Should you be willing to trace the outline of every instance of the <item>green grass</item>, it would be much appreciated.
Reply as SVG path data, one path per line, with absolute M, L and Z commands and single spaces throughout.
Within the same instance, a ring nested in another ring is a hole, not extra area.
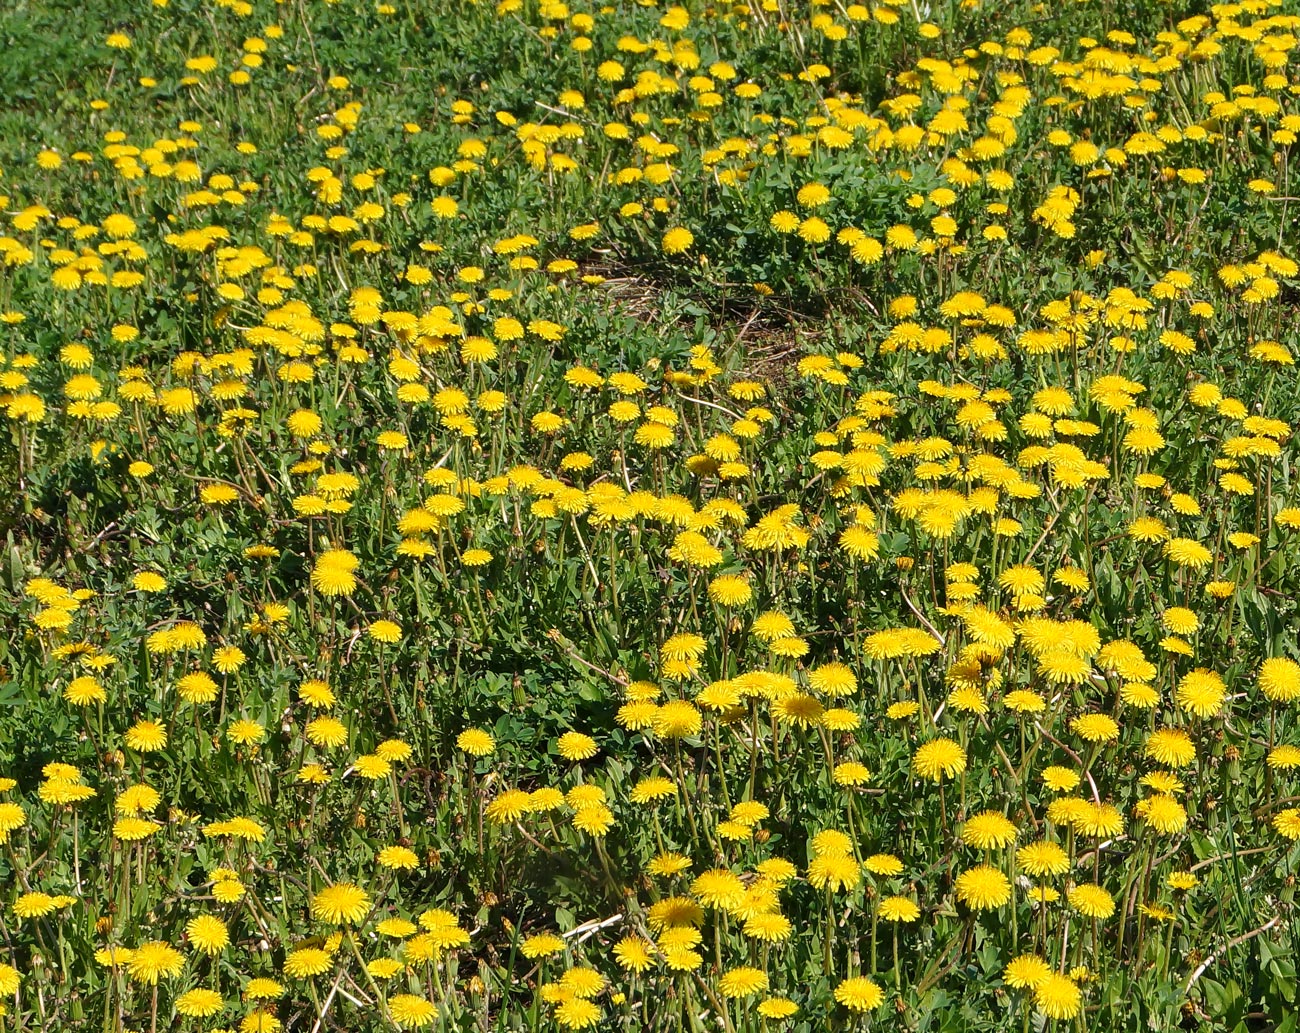
M 1300 125 L 1295 20 L 1280 6 L 1171 3 L 845 6 L 474 3 L 55 3 L 0 10 L 0 404 L 8 420 L 0 451 L 0 981 L 5 1029 L 764 1030 L 1295 1029 L 1296 651 L 1296 246 L 1289 160 Z

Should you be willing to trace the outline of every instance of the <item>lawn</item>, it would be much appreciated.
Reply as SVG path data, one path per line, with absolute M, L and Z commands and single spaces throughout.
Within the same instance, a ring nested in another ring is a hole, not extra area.
M 1297 207 L 1288 161 L 1300 134 L 1300 14 L 1284 2 L 686 2 L 268 0 L 14 0 L 0 14 L 0 753 L 0 1031 L 460 1031 L 1169 1030 L 1295 1033 L 1295 878 L 1300 855 L 1300 540 Z

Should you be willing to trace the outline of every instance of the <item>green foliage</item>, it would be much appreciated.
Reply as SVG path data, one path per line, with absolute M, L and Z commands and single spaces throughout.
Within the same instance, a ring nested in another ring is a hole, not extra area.
M 0 405 L 8 421 L 0 446 L 0 984 L 6 1029 L 633 1029 L 749 1031 L 894 1024 L 904 1030 L 1138 1029 L 1295 1030 L 1294 873 L 1300 854 L 1295 446 L 1297 265 L 1289 159 L 1300 124 L 1296 19 L 1277 4 L 860 5 L 471 3 L 55 2 L 0 10 Z

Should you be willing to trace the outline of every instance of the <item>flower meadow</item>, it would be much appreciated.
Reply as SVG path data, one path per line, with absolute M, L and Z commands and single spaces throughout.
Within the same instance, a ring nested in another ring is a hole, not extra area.
M 2 1031 L 657 1030 L 1296 1030 L 1295 880 L 1300 851 L 1300 484 L 1296 484 L 1298 201 L 1289 163 L 1300 133 L 1300 13 L 1278 0 L 718 2 L 471 0 L 53 0 L 0 13 L 0 374 L 0 994 Z

